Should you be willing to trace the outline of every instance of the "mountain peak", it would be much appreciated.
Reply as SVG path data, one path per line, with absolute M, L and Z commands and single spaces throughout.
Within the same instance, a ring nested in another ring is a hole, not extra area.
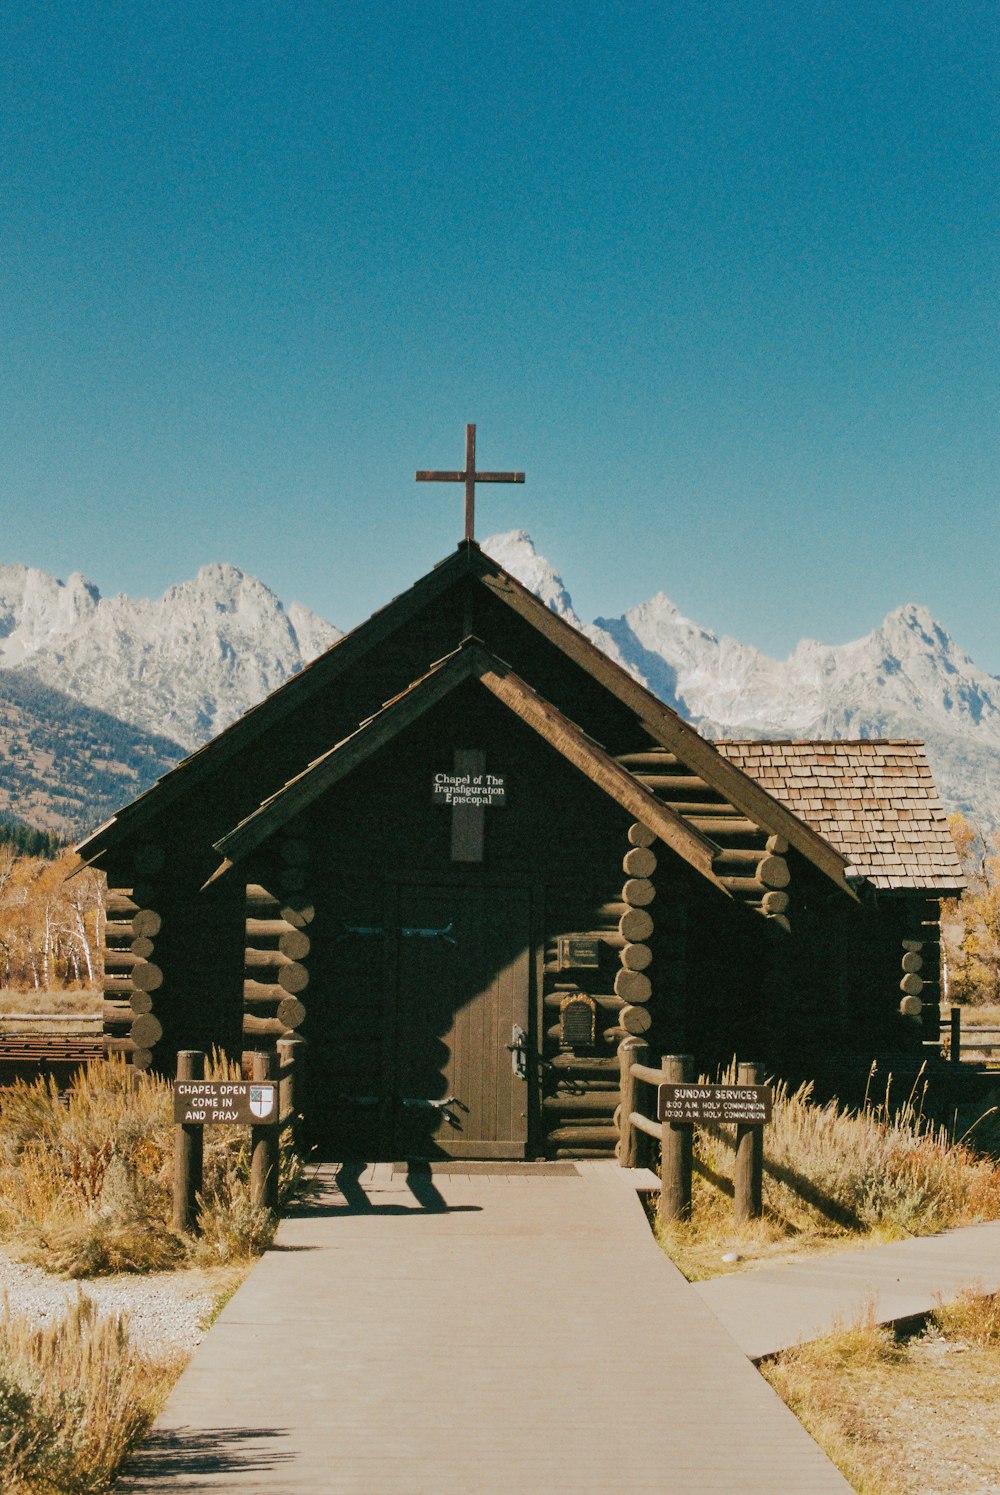
M 992 786 L 1000 777 L 1000 681 L 977 668 L 925 606 L 910 602 L 892 611 L 871 634 L 839 646 L 803 639 L 786 661 L 773 660 L 755 648 L 718 634 L 688 619 L 662 590 L 616 619 L 600 618 L 584 630 L 595 643 L 708 736 L 834 738 L 884 737 L 924 739 L 947 805 L 974 813 L 984 824 L 1000 822 L 1000 803 Z M 552 600 L 555 587 L 571 607 L 563 582 L 523 530 L 491 538 L 484 547 L 558 612 L 562 608 Z
M 194 578 L 169 586 L 159 600 L 133 600 L 122 594 L 106 599 L 77 572 L 65 583 L 25 567 L 0 567 L 0 667 L 29 669 L 44 684 L 152 733 L 165 732 L 188 748 L 198 747 L 340 638 L 341 632 L 297 604 L 290 615 L 265 583 L 231 563 L 215 562 L 202 566 Z
M 583 625 L 575 611 L 569 594 L 561 577 L 547 559 L 539 554 L 530 535 L 523 528 L 493 535 L 482 543 L 482 549 L 543 601 L 555 613 L 582 630 Z
M 977 668 L 925 606 L 910 602 L 892 611 L 872 633 L 839 646 L 803 639 L 785 661 L 772 660 L 755 648 L 717 634 L 685 616 L 662 590 L 617 618 L 581 623 L 562 577 L 522 528 L 485 539 L 483 549 L 561 616 L 708 736 L 835 738 L 923 738 L 947 805 L 973 813 L 985 825 L 1000 822 L 996 785 L 1000 780 L 1000 681 Z M 105 597 L 77 571 L 64 582 L 21 564 L 0 565 L 0 670 L 14 671 L 148 732 L 164 732 L 188 748 L 202 744 L 341 637 L 340 632 L 296 601 L 285 607 L 262 581 L 230 562 L 212 562 L 153 601 Z

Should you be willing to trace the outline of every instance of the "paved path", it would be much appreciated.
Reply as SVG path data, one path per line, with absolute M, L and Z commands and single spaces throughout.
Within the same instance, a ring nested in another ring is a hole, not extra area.
M 380 1164 L 352 1180 L 326 1172 L 320 1201 L 283 1221 L 276 1243 L 230 1302 L 186 1370 L 122 1488 L 134 1491 L 308 1492 L 312 1495 L 637 1495 L 849 1495 L 850 1488 L 655 1244 L 628 1176 L 612 1164 L 578 1163 L 573 1170 L 398 1174 Z
M 823 1335 L 839 1324 L 850 1324 L 870 1305 L 878 1322 L 895 1322 L 930 1312 L 938 1304 L 973 1286 L 990 1293 L 1000 1291 L 1000 1221 L 951 1231 L 944 1234 L 802 1260 L 791 1264 L 760 1267 L 694 1285 L 697 1295 L 710 1307 L 749 1357 L 756 1359 Z

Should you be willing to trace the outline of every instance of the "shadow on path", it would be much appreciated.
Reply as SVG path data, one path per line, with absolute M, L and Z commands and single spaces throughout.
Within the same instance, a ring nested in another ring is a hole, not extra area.
M 359 1215 L 408 1215 L 418 1219 L 425 1214 L 481 1212 L 481 1205 L 449 1205 L 434 1183 L 430 1163 L 420 1161 L 407 1164 L 406 1184 L 417 1206 L 402 1203 L 375 1204 L 360 1181 L 369 1166 L 363 1162 L 346 1162 L 338 1166 L 335 1181 L 319 1180 L 312 1190 L 285 1211 L 287 1219 L 316 1218 Z
M 223 1473 L 243 1474 L 273 1469 L 292 1460 L 296 1456 L 271 1445 L 288 1437 L 287 1429 L 263 1428 L 198 1427 L 150 1432 L 142 1446 L 125 1465 L 115 1486 L 116 1490 L 144 1491 L 153 1488 L 151 1481 L 163 1482 L 174 1488 L 185 1488 L 181 1482 L 187 1476 Z

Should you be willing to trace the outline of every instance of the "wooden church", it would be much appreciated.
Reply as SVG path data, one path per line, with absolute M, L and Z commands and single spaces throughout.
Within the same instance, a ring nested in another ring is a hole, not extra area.
M 497 1158 L 595 1156 L 614 1152 L 621 1041 L 640 1034 L 656 1053 L 687 1051 L 709 1072 L 735 1055 L 831 1089 L 881 1055 L 919 1057 L 924 1038 L 938 1038 L 940 899 L 961 889 L 962 877 L 921 745 L 913 742 L 709 742 L 483 552 L 471 536 L 475 482 L 520 479 L 520 474 L 476 474 L 472 427 L 463 473 L 417 475 L 466 482 L 466 537 L 458 550 L 91 835 L 77 852 L 107 875 L 106 1047 L 170 1075 L 178 1049 L 220 1047 L 236 1057 L 298 1031 L 308 1058 L 307 1125 L 328 1156 Z

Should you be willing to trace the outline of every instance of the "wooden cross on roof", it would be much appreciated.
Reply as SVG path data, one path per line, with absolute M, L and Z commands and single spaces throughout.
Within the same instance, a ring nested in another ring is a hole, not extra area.
M 464 471 L 417 471 L 414 478 L 418 481 L 461 482 L 465 483 L 465 525 L 464 540 L 474 541 L 475 505 L 475 484 L 480 483 L 524 483 L 524 472 L 479 472 L 475 471 L 476 424 L 466 424 L 466 458 Z

